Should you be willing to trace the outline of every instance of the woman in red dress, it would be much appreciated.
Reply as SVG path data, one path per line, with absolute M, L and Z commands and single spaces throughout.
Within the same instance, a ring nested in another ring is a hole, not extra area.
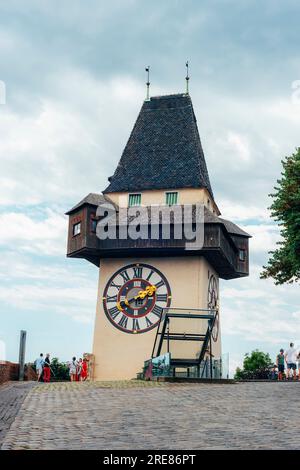
M 86 358 L 84 358 L 82 364 L 81 376 L 81 380 L 84 381 L 87 379 L 88 371 L 88 366 Z

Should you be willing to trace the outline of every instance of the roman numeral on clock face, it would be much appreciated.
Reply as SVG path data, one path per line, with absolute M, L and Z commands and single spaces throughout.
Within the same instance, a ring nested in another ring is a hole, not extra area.
M 112 308 L 108 310 L 110 317 L 114 320 L 120 312 L 117 307 L 112 307 Z
M 160 318 L 161 314 L 163 309 L 160 307 L 156 305 L 155 305 L 153 309 L 152 308 L 152 313 L 158 317 Z
M 155 285 L 157 289 L 158 289 L 165 284 L 164 283 L 162 280 L 160 281 L 156 284 Z
M 151 270 L 147 278 L 146 279 L 148 282 L 150 279 L 154 273 L 154 272 L 155 271 Z
M 167 294 L 157 294 L 156 296 L 156 300 L 162 302 L 167 302 Z
M 142 278 L 143 268 L 139 266 L 137 267 L 133 267 L 134 275 L 135 278 Z
M 133 322 L 133 330 L 137 331 L 141 329 L 140 328 L 139 324 L 138 319 L 135 319 L 134 317 Z
M 121 287 L 121 285 L 116 284 L 113 280 L 110 285 L 112 286 L 110 287 L 114 287 L 118 289 L 119 291 Z
M 107 296 L 106 302 L 117 302 L 117 295 L 112 295 L 114 296 Z
M 153 324 L 147 316 L 145 318 L 147 326 L 147 327 L 151 327 Z
M 126 329 L 128 321 L 128 317 L 125 315 L 123 315 L 118 324 L 125 329 Z
M 126 282 L 130 280 L 130 278 L 126 270 L 125 270 L 119 274 L 122 276 L 122 277 L 125 283 Z

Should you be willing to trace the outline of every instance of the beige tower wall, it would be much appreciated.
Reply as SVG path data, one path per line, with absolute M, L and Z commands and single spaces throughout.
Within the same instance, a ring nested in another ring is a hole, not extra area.
M 177 192 L 178 192 L 178 204 L 184 205 L 185 204 L 203 204 L 214 213 L 221 214 L 215 202 L 210 195 L 206 188 L 180 188 L 175 191 Z M 141 205 L 145 206 L 156 205 L 164 205 L 166 201 L 166 192 L 174 191 L 166 189 L 164 190 L 150 190 L 138 191 L 141 195 Z M 106 194 L 106 196 L 110 198 L 112 202 L 122 207 L 128 207 L 129 197 L 129 192 L 115 192 Z
M 99 380 L 106 380 L 129 379 L 136 377 L 137 372 L 141 371 L 145 360 L 150 359 L 156 332 L 156 328 L 148 332 L 137 334 L 130 334 L 120 331 L 111 324 L 104 313 L 102 302 L 103 292 L 108 281 L 115 272 L 122 267 L 134 263 L 144 263 L 152 265 L 164 274 L 169 282 L 172 294 L 172 300 L 171 307 L 182 308 L 207 308 L 207 294 L 209 278 L 209 273 L 218 277 L 214 270 L 203 257 L 195 256 L 190 257 L 156 258 L 105 259 L 101 260 L 100 269 L 93 349 L 95 357 L 95 370 L 94 379 Z M 218 341 L 214 343 L 212 351 L 215 357 L 219 357 L 221 353 L 221 339 L 219 334 Z

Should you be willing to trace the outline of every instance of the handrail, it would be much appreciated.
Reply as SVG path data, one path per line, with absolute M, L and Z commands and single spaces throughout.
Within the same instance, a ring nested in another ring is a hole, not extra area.
M 174 311 L 178 310 L 182 311 L 201 311 L 212 312 L 212 311 L 216 312 L 217 310 L 218 309 L 213 309 L 205 308 L 207 309 L 197 308 L 180 308 L 176 307 L 176 308 L 169 307 L 165 307 L 163 310 L 164 312 L 170 310 Z
M 168 307 L 164 308 L 157 327 L 157 330 L 151 357 L 156 357 L 160 355 L 162 346 L 164 339 L 171 340 L 182 340 L 203 342 L 201 350 L 198 359 L 199 366 L 203 360 L 211 337 L 212 331 L 217 315 L 218 309 L 200 309 L 174 308 Z M 208 320 L 208 326 L 205 334 L 187 333 L 169 333 L 167 338 L 165 334 L 167 326 L 170 318 L 180 318 L 203 319 Z M 206 312 L 206 314 L 190 314 L 189 316 L 188 312 Z M 163 320 L 162 331 L 161 328 L 161 323 Z M 158 345 L 157 346 L 158 337 L 160 336 Z M 181 313 L 186 312 L 188 313 Z

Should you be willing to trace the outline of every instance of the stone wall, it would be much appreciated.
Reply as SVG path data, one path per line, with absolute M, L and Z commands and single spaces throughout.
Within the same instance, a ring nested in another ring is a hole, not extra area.
M 37 375 L 34 369 L 31 364 L 25 364 L 24 376 L 24 380 L 27 381 L 36 381 L 37 379 Z
M 8 381 L 14 380 L 18 380 L 19 368 L 19 364 L 10 362 L 8 361 L 0 361 L 0 384 L 1 384 Z

